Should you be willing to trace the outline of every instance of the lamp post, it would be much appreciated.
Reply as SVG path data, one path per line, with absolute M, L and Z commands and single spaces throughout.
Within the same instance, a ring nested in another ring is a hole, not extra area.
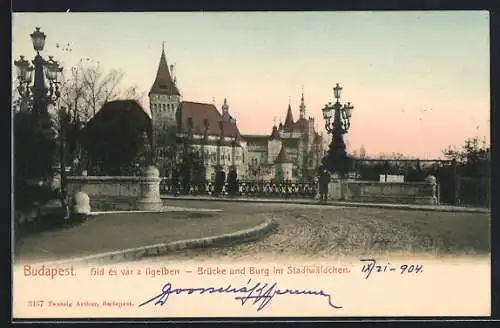
M 60 198 L 62 207 L 66 210 L 66 214 L 65 219 L 69 218 L 69 214 L 67 205 L 66 200 L 66 162 L 65 164 L 66 150 L 65 144 L 66 138 L 66 131 L 65 127 L 69 113 L 64 106 L 61 106 L 58 113 L 59 117 L 60 143 L 60 187 L 61 191 Z
M 31 63 L 22 56 L 13 62 L 17 69 L 17 75 L 19 83 L 17 89 L 19 93 L 23 107 L 31 109 L 33 121 L 36 125 L 34 132 L 39 133 L 34 138 L 48 139 L 53 138 L 53 132 L 50 117 L 48 111 L 48 105 L 56 105 L 60 96 L 59 83 L 59 76 L 63 70 L 59 63 L 50 56 L 48 60 L 45 60 L 40 53 L 44 50 L 46 36 L 37 26 L 34 32 L 30 35 L 34 49 L 36 54 Z M 64 191 L 64 175 L 65 171 L 64 158 L 65 147 L 64 142 L 64 122 L 60 119 L 60 161 L 61 197 L 62 205 L 65 206 Z M 61 108 L 57 115 L 62 119 L 62 112 L 65 112 L 65 108 Z M 49 87 L 45 84 L 47 79 Z
M 343 105 L 340 102 L 340 98 L 342 87 L 337 83 L 333 89 L 336 100 L 335 104 L 329 103 L 322 109 L 325 122 L 325 128 L 327 132 L 333 136 L 326 156 L 323 160 L 323 164 L 331 173 L 336 172 L 343 176 L 347 167 L 347 161 L 346 146 L 344 140 L 343 135 L 347 133 L 350 127 L 350 120 L 352 113 L 353 107 L 350 102 Z M 332 111 L 334 112 L 333 121 L 332 120 Z

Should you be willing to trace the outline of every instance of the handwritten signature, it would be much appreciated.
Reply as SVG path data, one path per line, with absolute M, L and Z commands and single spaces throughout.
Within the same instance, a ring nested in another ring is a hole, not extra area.
M 183 293 L 189 295 L 196 293 L 201 295 L 206 294 L 244 294 L 233 298 L 240 301 L 242 306 L 253 300 L 250 305 L 257 305 L 257 311 L 260 311 L 267 307 L 275 295 L 308 295 L 321 296 L 327 299 L 329 306 L 336 309 L 341 309 L 343 306 L 338 306 L 333 303 L 331 295 L 322 290 L 317 291 L 313 290 L 281 289 L 277 289 L 277 282 L 269 283 L 254 282 L 252 287 L 249 287 L 253 279 L 248 279 L 247 286 L 239 287 L 232 287 L 230 283 L 227 287 L 198 287 L 174 288 L 170 282 L 167 282 L 162 288 L 159 294 L 141 303 L 138 307 L 141 307 L 151 303 L 155 306 L 164 306 L 172 294 L 179 295 Z

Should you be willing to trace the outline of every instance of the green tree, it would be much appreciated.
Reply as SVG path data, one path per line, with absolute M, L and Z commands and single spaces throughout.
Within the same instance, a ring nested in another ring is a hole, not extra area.
M 282 167 L 278 166 L 276 169 L 276 182 L 278 183 L 282 183 L 284 179 L 284 173 Z
M 16 208 L 21 208 L 26 205 L 36 201 L 42 201 L 47 200 L 54 196 L 51 187 L 51 182 L 55 173 L 54 168 L 57 162 L 58 146 L 56 138 L 57 132 L 49 115 L 38 118 L 28 111 L 21 111 L 14 114 L 14 176 L 15 200 Z
M 205 171 L 204 158 L 202 155 L 201 150 L 188 139 L 179 137 L 177 126 L 173 125 L 164 129 L 157 126 L 155 130 L 155 143 L 153 149 L 154 158 L 153 159 L 154 165 L 158 167 L 162 176 L 171 176 L 175 171 L 179 174 L 182 181 L 192 184 L 199 184 L 205 182 Z
M 463 146 L 458 149 L 455 147 L 449 147 L 443 151 L 444 156 L 449 159 L 453 159 L 457 161 L 458 166 L 462 168 L 463 175 L 471 177 L 489 177 L 490 172 L 489 168 L 490 162 L 490 149 L 485 140 L 481 140 L 477 137 L 466 139 Z
M 177 126 L 171 126 L 164 129 L 160 126 L 156 125 L 154 128 L 153 160 L 152 158 L 153 164 L 159 169 L 161 176 L 169 176 L 173 171 L 181 160 L 180 156 L 182 149 L 182 140 L 177 137 Z

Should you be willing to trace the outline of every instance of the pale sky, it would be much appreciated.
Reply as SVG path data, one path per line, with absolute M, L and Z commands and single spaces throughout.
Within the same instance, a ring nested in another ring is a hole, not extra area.
M 178 84 L 184 100 L 211 103 L 214 97 L 219 110 L 225 96 L 242 134 L 270 134 L 274 118 L 284 120 L 290 98 L 295 120 L 299 114 L 298 109 L 302 87 L 304 91 L 307 115 L 315 117 L 320 130 L 324 132 L 321 108 L 334 99 L 332 89 L 337 82 L 344 86 L 341 101 L 349 101 L 355 106 L 347 139 L 349 148 L 358 151 L 363 144 L 368 155 L 396 152 L 428 159 L 441 157 L 441 150 L 450 145 L 462 145 L 466 138 L 478 136 L 490 140 L 489 16 L 487 11 L 394 12 L 330 12 L 126 13 L 14 13 L 13 18 L 13 57 L 35 56 L 29 35 L 37 27 L 47 34 L 44 56 L 52 55 L 68 68 L 78 63 L 81 58 L 94 58 L 106 69 L 122 69 L 125 73 L 124 86 L 136 85 L 143 91 L 148 92 L 154 80 L 164 40 L 168 64 L 175 64 Z M 55 46 L 59 43 L 70 43 L 72 52 L 63 52 Z

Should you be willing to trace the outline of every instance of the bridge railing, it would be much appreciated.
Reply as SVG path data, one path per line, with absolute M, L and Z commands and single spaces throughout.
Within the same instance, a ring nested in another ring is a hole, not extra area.
M 239 182 L 235 191 L 232 191 L 228 183 L 225 183 L 221 191 L 217 193 L 215 183 L 210 182 L 198 184 L 183 185 L 180 183 L 175 186 L 169 179 L 161 179 L 160 184 L 160 193 L 164 195 L 188 195 L 211 196 L 257 197 L 268 198 L 314 198 L 318 191 L 318 186 L 313 183 L 282 183 L 260 182 Z

